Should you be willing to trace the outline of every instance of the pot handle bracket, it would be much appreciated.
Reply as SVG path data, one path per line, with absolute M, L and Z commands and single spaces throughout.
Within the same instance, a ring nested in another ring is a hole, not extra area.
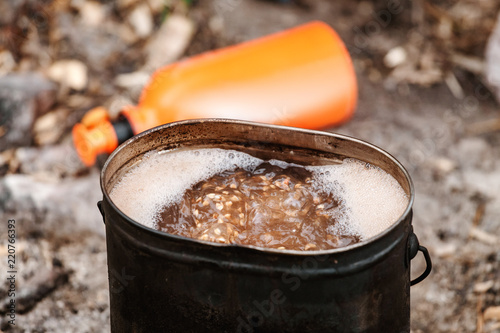
M 103 219 L 103 223 L 105 224 L 105 215 L 104 210 L 102 206 L 103 204 L 102 200 L 101 200 L 97 202 L 97 206 L 101 214 Z
M 428 251 L 425 247 L 420 245 L 417 236 L 412 232 L 411 232 L 408 239 L 408 257 L 411 261 L 417 254 L 419 250 L 423 253 L 426 263 L 426 268 L 424 272 L 418 277 L 410 282 L 410 286 L 416 285 L 425 279 L 430 273 L 432 269 L 432 262 Z

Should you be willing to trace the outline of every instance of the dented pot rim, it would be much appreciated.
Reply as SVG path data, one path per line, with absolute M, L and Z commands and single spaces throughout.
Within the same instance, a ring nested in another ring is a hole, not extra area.
M 232 249 L 247 250 L 257 253 L 290 256 L 300 256 L 304 257 L 311 256 L 338 254 L 345 253 L 354 250 L 364 248 L 385 238 L 395 230 L 402 223 L 409 218 L 409 222 L 411 225 L 412 211 L 415 195 L 415 191 L 413 182 L 406 168 L 394 157 L 389 153 L 376 145 L 360 139 L 346 135 L 318 130 L 313 130 L 279 125 L 275 125 L 234 119 L 216 118 L 206 118 L 204 119 L 194 119 L 178 121 L 169 123 L 152 128 L 136 135 L 124 142 L 112 152 L 106 161 L 100 173 L 100 183 L 101 191 L 105 200 L 111 207 L 118 214 L 130 225 L 154 236 L 162 239 L 195 244 L 199 246 L 206 246 L 212 249 Z M 153 133 L 159 131 L 165 131 L 169 128 L 204 123 L 215 123 L 231 125 L 242 125 L 256 127 L 273 129 L 279 131 L 293 131 L 313 135 L 329 137 L 353 142 L 362 145 L 383 155 L 389 159 L 403 174 L 409 189 L 407 206 L 397 221 L 383 231 L 372 237 L 357 243 L 343 247 L 334 249 L 314 251 L 282 250 L 266 248 L 255 246 L 232 244 L 221 244 L 213 242 L 199 240 L 171 234 L 150 228 L 134 220 L 120 210 L 111 199 L 104 183 L 106 172 L 110 163 L 122 150 L 126 149 L 140 139 Z

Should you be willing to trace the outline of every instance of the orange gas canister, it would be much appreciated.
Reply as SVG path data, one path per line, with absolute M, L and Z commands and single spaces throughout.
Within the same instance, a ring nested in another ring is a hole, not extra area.
M 78 125 L 73 128 L 74 143 L 81 159 L 87 165 L 93 165 L 98 154 L 111 152 L 122 142 L 134 135 L 156 126 L 178 120 L 204 118 L 231 118 L 313 129 L 325 128 L 345 121 L 354 113 L 357 97 L 357 87 L 355 74 L 350 57 L 340 38 L 330 26 L 321 22 L 312 22 L 295 28 L 226 48 L 206 53 L 171 64 L 156 71 L 143 91 L 138 105 L 126 107 L 116 120 L 110 120 L 106 111 L 100 107 L 89 111 Z

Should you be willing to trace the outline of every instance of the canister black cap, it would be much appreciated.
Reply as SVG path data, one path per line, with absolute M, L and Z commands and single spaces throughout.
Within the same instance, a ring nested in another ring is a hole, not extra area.
M 117 118 L 117 120 L 112 122 L 113 127 L 116 133 L 119 145 L 134 135 L 132 128 L 128 120 L 125 116 L 121 115 Z

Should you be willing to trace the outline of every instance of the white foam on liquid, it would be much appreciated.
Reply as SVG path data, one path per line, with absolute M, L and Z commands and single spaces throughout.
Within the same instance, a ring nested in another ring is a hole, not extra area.
M 212 148 L 208 149 L 184 150 L 177 150 L 159 153 L 156 151 L 148 152 L 138 166 L 126 173 L 110 192 L 111 199 L 123 213 L 150 228 L 156 228 L 159 215 L 164 207 L 181 201 L 184 192 L 201 181 L 225 171 L 233 170 L 239 167 L 249 170 L 253 169 L 263 161 L 248 154 L 236 151 Z
M 403 214 L 409 203 L 408 197 L 396 179 L 378 167 L 353 159 L 345 159 L 342 164 L 322 166 L 310 166 L 306 168 L 312 172 L 317 182 L 317 186 L 327 193 L 332 193 L 340 202 L 339 208 L 332 214 L 337 220 L 339 224 L 331 228 L 352 233 L 358 233 L 363 240 L 373 237 L 393 225 Z
M 155 228 L 160 212 L 164 207 L 180 201 L 185 191 L 200 182 L 222 172 L 242 168 L 250 171 L 264 161 L 242 152 L 212 148 L 191 150 L 178 150 L 160 153 L 153 151 L 146 154 L 140 164 L 127 173 L 110 192 L 111 199 L 123 213 L 150 228 Z M 338 222 L 330 232 L 340 231 L 360 235 L 362 240 L 372 237 L 394 224 L 404 212 L 408 204 L 408 197 L 397 181 L 391 176 L 379 168 L 354 159 L 346 159 L 340 164 L 306 167 L 313 175 L 317 188 L 333 195 L 340 203 L 338 209 L 330 213 Z M 284 167 L 287 162 L 279 162 L 280 167 Z

